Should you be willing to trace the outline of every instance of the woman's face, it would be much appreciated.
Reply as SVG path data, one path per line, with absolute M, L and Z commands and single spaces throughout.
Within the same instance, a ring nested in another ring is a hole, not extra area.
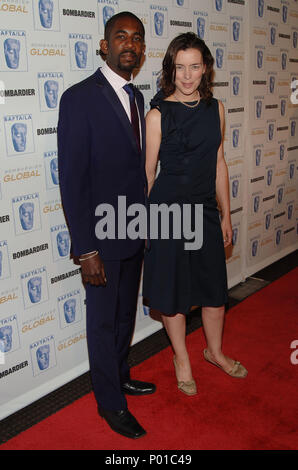
M 176 88 L 175 93 L 179 98 L 187 98 L 189 99 L 193 97 L 197 100 L 197 90 L 200 84 L 203 75 L 207 67 L 203 63 L 203 58 L 201 53 L 198 49 L 190 48 L 189 49 L 178 51 L 175 62 L 175 71 L 176 69 L 175 84 Z

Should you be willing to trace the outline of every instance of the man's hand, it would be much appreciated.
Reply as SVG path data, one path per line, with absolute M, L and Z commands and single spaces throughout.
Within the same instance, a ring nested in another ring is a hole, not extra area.
M 83 283 L 89 283 L 96 286 L 105 286 L 107 281 L 104 269 L 104 265 L 103 262 L 98 254 L 91 256 L 87 254 L 81 256 L 80 259 L 81 271 L 82 275 Z

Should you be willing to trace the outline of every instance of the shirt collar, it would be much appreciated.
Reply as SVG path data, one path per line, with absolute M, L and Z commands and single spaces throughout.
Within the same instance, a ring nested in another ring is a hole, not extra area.
M 132 80 L 128 81 L 116 73 L 108 66 L 106 61 L 101 69 L 101 71 L 110 84 L 114 89 L 115 91 L 119 91 L 125 85 L 128 83 L 132 83 Z

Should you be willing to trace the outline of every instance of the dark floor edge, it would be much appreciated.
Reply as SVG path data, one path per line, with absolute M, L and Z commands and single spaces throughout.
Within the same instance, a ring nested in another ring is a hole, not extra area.
M 0 422 L 0 444 L 2 444 L 55 413 L 92 391 L 90 376 L 89 371 L 28 406 L 11 415 Z M 128 360 L 130 367 L 134 367 L 155 354 L 168 347 L 170 343 L 164 328 L 160 330 L 131 347 Z M 270 283 L 278 279 L 293 269 L 298 266 L 298 249 L 278 261 L 254 274 L 252 277 L 265 280 Z M 189 334 L 202 326 L 201 315 L 200 309 L 195 309 L 187 318 L 187 334 Z M 245 299 L 238 300 L 232 297 L 232 288 L 229 291 L 229 308 L 233 307 Z

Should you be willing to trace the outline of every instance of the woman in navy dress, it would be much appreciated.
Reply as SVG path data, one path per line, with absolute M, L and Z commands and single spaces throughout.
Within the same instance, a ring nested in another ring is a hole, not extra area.
M 186 238 L 182 226 L 180 239 L 174 233 L 174 218 L 170 220 L 169 238 L 165 239 L 159 230 L 157 238 L 151 238 L 149 248 L 145 253 L 143 284 L 143 294 L 151 308 L 160 312 L 174 351 L 174 364 L 179 389 L 188 395 L 194 395 L 197 391 L 186 346 L 186 316 L 194 306 L 202 306 L 202 321 L 207 344 L 204 354 L 205 359 L 233 377 L 246 377 L 247 371 L 240 363 L 224 355 L 222 351 L 222 339 L 224 323 L 225 305 L 228 301 L 225 256 L 224 248 L 232 242 L 228 172 L 223 153 L 224 108 L 221 102 L 213 98 L 211 87 L 214 60 L 205 42 L 192 32 L 178 35 L 170 44 L 163 61 L 161 91 L 152 99 L 151 108 L 146 117 L 147 136 L 146 153 L 146 170 L 149 187 L 149 203 L 156 205 L 165 204 L 169 207 L 174 204 L 182 210 L 186 203 L 191 209 L 191 226 L 195 234 L 198 226 L 195 207 L 203 207 L 203 245 L 197 249 L 185 249 Z M 160 160 L 160 171 L 156 179 L 157 161 Z

